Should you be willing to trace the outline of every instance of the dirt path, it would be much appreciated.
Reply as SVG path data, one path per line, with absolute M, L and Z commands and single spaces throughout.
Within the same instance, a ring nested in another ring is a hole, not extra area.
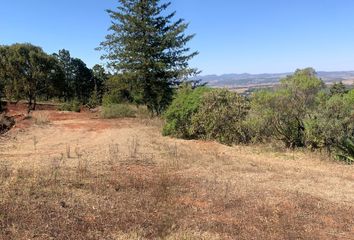
M 173 139 L 161 136 L 159 129 L 160 123 L 154 120 L 125 119 L 115 120 L 101 120 L 90 114 L 80 114 L 46 111 L 38 113 L 41 118 L 47 118 L 51 121 L 47 124 L 23 124 L 11 131 L 0 140 L 0 161 L 10 163 L 13 168 L 40 168 L 51 165 L 55 160 L 63 156 L 68 159 L 68 164 L 75 165 L 75 159 L 79 156 L 85 157 L 91 165 L 109 162 L 113 157 L 123 161 L 127 158 L 134 156 L 137 160 L 162 166 L 174 167 L 181 174 L 186 177 L 200 179 L 202 187 L 206 189 L 218 186 L 221 193 L 224 197 L 237 196 L 255 204 L 267 204 L 274 207 L 273 211 L 279 211 L 286 214 L 290 211 L 294 211 L 307 201 L 315 204 L 310 206 L 313 214 L 318 214 L 324 205 L 332 215 L 327 217 L 325 212 L 321 215 L 319 220 L 324 222 L 323 233 L 317 236 L 330 239 L 354 239 L 354 219 L 346 215 L 354 213 L 354 166 L 346 166 L 321 159 L 319 155 L 297 152 L 274 152 L 263 146 L 257 147 L 228 147 L 212 142 L 189 141 Z M 341 232 L 336 229 L 338 224 L 345 226 L 346 232 Z M 343 219 L 342 223 L 338 223 L 336 218 Z M 223 217 L 228 218 L 227 214 Z

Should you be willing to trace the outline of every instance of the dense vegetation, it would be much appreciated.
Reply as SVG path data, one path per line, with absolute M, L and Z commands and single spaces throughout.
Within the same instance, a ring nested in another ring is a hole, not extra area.
M 71 104 L 76 101 L 77 105 L 86 104 L 96 105 L 100 103 L 100 99 L 102 95 L 104 86 L 107 76 L 103 68 L 99 65 L 94 66 L 93 69 L 89 69 L 83 61 L 77 58 L 72 58 L 68 50 L 60 50 L 58 54 L 54 54 L 50 55 L 46 53 L 39 47 L 27 43 L 25 44 L 14 44 L 10 46 L 0 46 L 0 95 L 11 101 L 18 101 L 24 99 L 28 101 L 28 111 L 35 110 L 37 101 L 43 100 L 57 99 L 67 103 L 65 105 Z
M 180 89 L 170 107 L 165 114 L 166 124 L 163 131 L 165 135 L 188 138 L 217 140 L 222 143 L 232 144 L 273 141 L 282 141 L 287 148 L 304 147 L 312 149 L 326 149 L 329 153 L 336 152 L 339 148 L 341 158 L 352 162 L 349 156 L 351 143 L 354 136 L 354 90 L 348 91 L 343 84 L 339 83 L 328 88 L 317 76 L 315 71 L 311 68 L 306 69 L 298 70 L 292 75 L 282 79 L 279 87 L 273 90 L 261 90 L 246 98 L 228 90 L 198 88 L 194 90 L 190 88 L 184 88 Z

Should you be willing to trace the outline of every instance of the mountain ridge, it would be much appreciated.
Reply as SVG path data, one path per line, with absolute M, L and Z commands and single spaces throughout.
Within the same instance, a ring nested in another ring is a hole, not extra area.
M 204 83 L 208 83 L 209 86 L 216 87 L 242 87 L 262 85 L 271 85 L 278 84 L 281 79 L 287 76 L 292 74 L 292 72 L 286 72 L 284 73 L 262 73 L 258 74 L 242 73 L 239 74 L 235 73 L 216 75 L 217 74 L 204 75 L 198 76 L 192 79 L 197 79 L 202 81 Z M 329 83 L 337 82 L 341 81 L 354 80 L 354 71 L 318 71 L 317 74 L 324 82 Z

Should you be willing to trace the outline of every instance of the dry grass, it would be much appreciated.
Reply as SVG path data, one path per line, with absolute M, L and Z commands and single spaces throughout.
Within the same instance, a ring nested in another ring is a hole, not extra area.
M 5 142 L 0 153 L 0 239 L 164 239 L 168 240 L 225 239 L 353 239 L 354 231 L 354 194 L 353 189 L 354 181 L 353 168 L 322 160 L 320 155 L 303 152 L 288 152 L 268 146 L 248 147 L 228 147 L 209 142 L 181 141 L 161 137 L 155 124 L 137 120 L 99 121 L 112 124 L 110 129 L 92 131 L 88 123 L 79 129 L 67 129 L 65 124 L 74 120 L 53 121 L 51 125 L 45 128 L 35 127 L 17 135 L 16 139 Z
M 33 119 L 35 124 L 40 126 L 49 124 L 50 122 L 49 117 L 49 113 L 45 111 L 36 111 L 38 112 L 34 112 L 32 116 Z
M 36 171 L 22 168 L 13 171 L 7 162 L 0 163 L 1 181 L 0 213 L 0 235 L 2 239 L 236 239 L 310 239 L 330 239 L 336 236 L 349 237 L 353 230 L 353 219 L 354 211 L 353 207 L 332 203 L 303 193 L 286 193 L 274 190 L 266 192 L 256 189 L 252 192 L 245 193 L 239 192 L 234 184 L 217 179 L 211 180 L 196 177 L 186 176 L 181 172 L 168 167 L 157 167 L 153 165 L 119 164 L 107 164 L 102 167 L 92 165 L 79 158 L 75 159 L 77 166 L 69 168 L 61 158 L 52 160 L 50 165 L 45 169 Z

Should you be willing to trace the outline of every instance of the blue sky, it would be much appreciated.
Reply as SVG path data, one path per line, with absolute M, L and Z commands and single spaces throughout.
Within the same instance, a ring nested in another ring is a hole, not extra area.
M 197 0 L 172 0 L 171 10 L 177 10 L 177 16 L 186 19 L 190 24 L 188 32 L 197 34 L 189 45 L 193 50 L 197 50 L 201 53 L 191 62 L 192 66 L 200 69 L 204 74 L 286 72 L 293 71 L 297 68 L 311 66 L 318 70 L 354 70 L 354 1 L 350 0 Z M 90 67 L 101 62 L 99 58 L 101 53 L 94 50 L 104 38 L 111 21 L 104 10 L 118 5 L 118 0 L 7 0 L 1 2 L 0 15 L 0 44 L 11 44 L 17 42 L 29 42 L 43 47 L 46 52 L 51 53 L 63 48 L 70 50 L 72 56 L 82 58 Z

